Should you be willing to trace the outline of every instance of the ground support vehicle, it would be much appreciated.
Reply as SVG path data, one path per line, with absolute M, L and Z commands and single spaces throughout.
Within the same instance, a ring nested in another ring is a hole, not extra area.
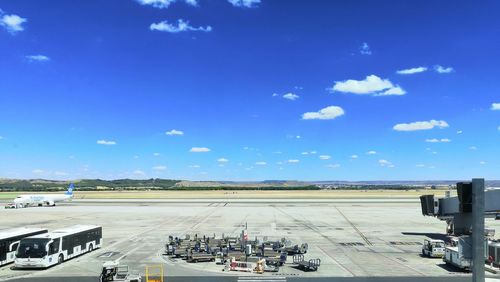
M 444 257 L 445 251 L 445 242 L 442 240 L 425 239 L 423 244 L 422 247 L 422 256 L 424 256 L 434 258 L 440 258 Z
M 140 282 L 143 280 L 139 274 L 133 274 L 129 273 L 129 269 L 127 265 L 120 265 L 114 261 L 108 261 L 103 264 L 101 274 L 99 278 L 99 282 L 107 282 L 111 281 L 126 282 Z
M 311 259 L 307 261 L 305 260 L 303 255 L 302 254 L 298 254 L 293 256 L 293 264 L 295 264 L 296 265 L 298 269 L 300 269 L 304 271 L 317 271 L 320 265 L 321 261 L 319 258 L 315 259 Z

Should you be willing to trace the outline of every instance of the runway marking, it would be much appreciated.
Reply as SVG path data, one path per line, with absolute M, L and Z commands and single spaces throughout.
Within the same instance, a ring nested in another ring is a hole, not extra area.
M 335 208 L 339 213 L 351 226 L 358 234 L 366 243 L 368 246 L 372 246 L 373 245 L 363 233 L 347 218 L 337 206 L 335 206 Z
M 331 256 L 319 246 L 318 245 L 318 249 L 322 252 L 327 256 L 331 258 L 339 267 L 345 271 L 346 271 L 352 275 L 353 277 L 356 276 L 353 272 L 346 267 L 344 266 L 339 262 L 332 256 Z
M 137 247 L 136 247 L 130 250 L 121 256 L 117 259 L 114 261 L 119 262 L 121 262 L 119 261 L 135 251 L 142 247 L 143 246 L 139 246 Z

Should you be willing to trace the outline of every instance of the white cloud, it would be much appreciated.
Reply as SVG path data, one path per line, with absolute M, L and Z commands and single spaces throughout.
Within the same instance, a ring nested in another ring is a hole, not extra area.
M 4 139 L 4 137 L 2 136 L 0 136 L 0 140 Z
M 325 167 L 332 168 L 338 168 L 342 165 L 338 164 L 330 164 Z
M 315 151 L 310 151 L 310 154 L 317 154 L 317 152 Z
M 440 139 L 434 138 L 430 139 L 426 139 L 425 142 L 434 143 L 440 143 L 438 142 L 446 143 L 451 142 L 451 140 L 447 138 L 442 138 Z
M 497 130 L 499 130 L 500 132 L 500 126 L 498 126 Z
M 97 142 L 95 143 L 102 145 L 116 145 L 117 143 L 116 141 L 108 140 L 97 140 Z
M 435 71 L 442 74 L 446 73 L 450 73 L 454 71 L 455 70 L 451 67 L 444 67 L 440 65 L 435 65 L 434 68 Z
M 276 97 L 280 95 L 278 93 L 274 93 L 273 92 L 272 97 Z
M 50 58 L 44 55 L 40 55 L 41 54 L 37 55 L 30 55 L 26 56 L 26 59 L 30 62 L 46 62 L 50 61 Z
M 417 164 L 416 167 L 425 167 L 425 165 L 423 164 Z
M 365 42 L 363 42 L 361 46 L 359 48 L 360 53 L 363 55 L 370 55 L 372 54 L 372 50 L 371 52 L 369 45 Z
M 344 111 L 341 107 L 335 106 L 329 106 L 327 107 L 322 109 L 317 112 L 307 112 L 302 115 L 302 119 L 307 120 L 319 119 L 320 120 L 329 120 L 334 119 L 337 117 L 344 115 Z
M 228 0 L 229 3 L 236 7 L 243 7 L 250 8 L 257 7 L 257 4 L 261 3 L 261 0 Z
M 164 133 L 167 135 L 173 136 L 177 135 L 180 136 L 184 135 L 184 132 L 179 130 L 173 129 Z
M 163 165 L 160 165 L 152 167 L 153 170 L 158 171 L 163 171 L 167 170 L 167 167 Z
M 491 110 L 500 110 L 500 103 L 492 103 L 491 108 Z
M 26 19 L 14 14 L 8 15 L 4 15 L 2 11 L 0 9 L 0 17 L 1 15 L 0 22 L 0 26 L 3 26 L 6 30 L 12 34 L 14 34 L 25 29 L 23 28 L 22 24 L 28 21 Z
M 45 172 L 44 170 L 40 169 L 36 169 L 32 170 L 32 173 L 39 175 L 44 174 Z
M 139 176 L 143 176 L 146 174 L 141 170 L 134 170 L 133 173 L 134 175 Z
M 229 160 L 225 158 L 220 158 L 216 161 L 220 163 L 225 163 L 229 162 Z
M 199 153 L 209 152 L 212 151 L 208 148 L 204 147 L 192 147 L 190 150 L 190 152 Z
M 401 95 L 405 95 L 406 93 L 405 89 L 404 91 L 400 86 L 395 86 L 395 87 L 387 89 L 386 91 L 379 93 L 378 93 L 373 96 L 388 96 L 397 95 L 395 96 Z
M 377 152 L 373 150 L 371 150 L 366 153 L 366 154 L 370 155 L 374 155 L 378 153 Z
M 136 1 L 143 5 L 149 5 L 153 7 L 163 9 L 163 8 L 167 8 L 173 3 L 177 1 L 178 0 L 138 0 Z M 181 2 L 184 2 L 189 5 L 196 6 L 198 4 L 196 0 L 185 0 Z
M 196 27 L 190 26 L 188 21 L 185 21 L 181 19 L 177 20 L 177 25 L 168 23 L 167 21 L 162 21 L 158 23 L 154 23 L 150 25 L 150 30 L 154 31 L 158 31 L 174 33 L 190 31 L 197 31 L 208 32 L 212 31 L 212 27 L 210 26 L 202 27 L 204 26 Z
M 282 97 L 285 99 L 291 100 L 293 101 L 298 99 L 299 97 L 299 96 L 293 93 L 286 93 L 288 94 L 284 94 Z
M 481 165 L 485 165 L 487 163 L 484 161 L 480 161 L 479 164 Z
M 475 146 L 471 146 L 470 145 L 469 150 L 477 150 L 477 147 Z
M 421 67 L 417 67 L 408 69 L 399 70 L 395 73 L 405 75 L 419 73 L 427 71 L 427 67 L 419 66 Z
M 409 123 L 404 123 L 396 124 L 393 128 L 394 130 L 399 131 L 408 131 L 427 130 L 432 129 L 436 127 L 439 128 L 444 128 L 449 127 L 448 123 L 446 121 L 440 120 L 432 120 L 428 121 L 420 121 Z
M 457 134 L 462 134 L 464 132 L 461 130 L 456 131 Z
M 297 139 L 301 139 L 301 137 L 302 136 L 298 135 L 294 137 Z
M 154 155 L 152 156 L 156 156 L 155 157 L 162 155 L 160 153 L 156 152 L 152 154 Z
M 310 153 L 308 152 L 303 152 L 300 154 L 304 155 L 308 155 Z
M 356 94 L 365 95 L 365 94 L 377 96 L 402 95 L 407 93 L 399 85 L 395 85 L 387 79 L 382 79 L 375 75 L 369 75 L 363 80 L 354 80 L 350 79 L 345 81 L 336 81 L 333 87 L 327 89 L 331 92 L 339 92 Z
M 299 163 L 300 161 L 296 159 L 291 159 L 286 162 L 290 163 Z
M 194 6 L 197 6 L 198 4 L 197 0 L 185 0 L 184 2 L 187 4 Z
M 353 156 L 352 154 L 350 158 L 352 159 L 356 159 L 360 157 L 359 156 L 355 154 Z
M 380 166 L 385 167 L 387 167 L 391 168 L 395 167 L 391 162 L 384 159 L 380 159 L 378 162 Z
M 193 168 L 200 168 L 200 165 L 191 165 L 188 167 Z
M 263 161 L 258 161 L 260 162 L 256 162 L 255 165 L 261 165 L 259 166 L 267 165 L 267 163 Z
M 322 160 L 327 160 L 331 159 L 331 156 L 329 155 L 321 155 L 318 157 Z

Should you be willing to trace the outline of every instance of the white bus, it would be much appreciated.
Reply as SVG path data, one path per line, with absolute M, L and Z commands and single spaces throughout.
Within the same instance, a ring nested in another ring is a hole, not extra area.
M 20 241 L 24 238 L 27 237 L 40 234 L 47 233 L 47 229 L 37 228 L 16 228 L 12 229 L 0 230 L 0 266 L 13 262 L 14 262 L 15 258 L 15 254 Z
M 22 239 L 17 249 L 15 263 L 15 268 L 46 268 L 63 262 L 64 261 L 85 253 L 90 252 L 102 246 L 102 227 L 91 225 L 77 225 L 58 230 L 45 234 L 36 235 Z

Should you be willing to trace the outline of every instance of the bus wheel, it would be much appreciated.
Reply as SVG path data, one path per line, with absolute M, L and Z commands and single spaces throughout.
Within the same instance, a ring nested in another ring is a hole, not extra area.
M 64 258 L 62 254 L 60 256 L 59 254 L 58 260 L 58 264 L 61 264 L 64 260 Z
M 93 250 L 93 246 L 91 243 L 89 246 L 89 252 L 92 252 Z

